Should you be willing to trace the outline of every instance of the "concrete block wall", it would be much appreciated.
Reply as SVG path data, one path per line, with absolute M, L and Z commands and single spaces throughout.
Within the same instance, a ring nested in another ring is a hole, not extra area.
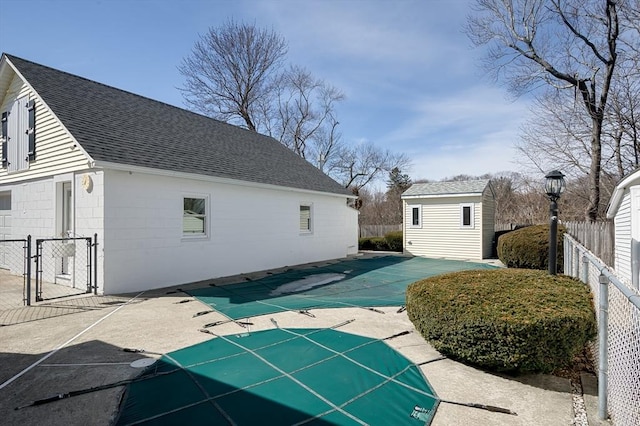
M 284 189 L 260 187 L 250 184 L 236 184 L 108 170 L 105 174 L 104 198 L 105 212 L 105 293 L 131 292 L 241 273 L 342 257 L 357 250 L 357 212 L 347 206 L 344 197 L 319 194 Z M 208 200 L 208 233 L 206 237 L 184 237 L 182 230 L 184 197 L 200 197 Z M 310 234 L 300 233 L 300 204 L 312 204 L 313 230 Z
M 33 240 L 40 238 L 50 238 L 55 236 L 55 211 L 54 206 L 55 190 L 53 178 L 49 178 L 11 186 L 12 206 L 12 235 L 16 238 L 26 238 L 27 235 L 32 235 Z
M 12 238 L 19 239 L 32 235 L 32 255 L 35 255 L 36 245 L 36 240 L 43 238 L 60 238 L 59 225 L 60 218 L 55 217 L 58 210 L 56 198 L 58 195 L 57 184 L 69 180 L 72 184 L 72 237 L 92 237 L 96 232 L 99 238 L 98 265 L 98 284 L 102 283 L 104 254 L 101 248 L 103 240 L 103 173 L 92 171 L 83 173 L 70 173 L 3 187 L 3 191 L 7 189 L 11 191 L 12 204 L 11 215 L 11 230 Z M 85 190 L 82 184 L 85 175 L 90 176 L 92 185 L 89 191 Z M 54 270 L 46 267 L 44 280 L 54 281 Z M 44 261 L 52 262 L 51 258 Z M 12 262 L 19 265 L 21 262 Z
M 98 237 L 97 264 L 98 291 L 102 293 L 104 281 L 104 172 L 100 170 L 90 170 L 92 171 L 79 172 L 74 174 L 72 192 L 73 190 L 74 215 L 73 219 L 74 223 L 74 236 L 83 237 L 93 237 L 96 233 Z

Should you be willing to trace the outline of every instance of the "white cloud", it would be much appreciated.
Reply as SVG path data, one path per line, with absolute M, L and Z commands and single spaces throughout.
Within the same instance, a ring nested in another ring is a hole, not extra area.
M 511 171 L 515 168 L 514 159 L 516 154 L 513 145 L 505 145 L 501 142 L 487 142 L 452 150 L 448 150 L 444 152 L 421 152 L 412 156 L 413 164 L 410 174 L 413 180 L 421 179 L 438 180 L 463 174 L 473 176 L 478 176 L 488 173 L 494 174 L 503 171 Z
M 355 2 L 321 1 L 307 1 L 303 3 L 291 1 L 259 2 L 260 13 L 255 14 L 271 24 L 288 39 L 292 56 L 309 57 L 318 61 L 346 61 L 356 67 L 365 64 L 390 69 L 398 69 L 434 64 L 445 58 L 460 58 L 465 50 L 464 43 L 460 43 L 461 39 L 467 40 L 460 30 L 466 14 L 465 2 L 427 1 L 359 1 Z
M 506 100 L 502 91 L 491 87 L 477 86 L 448 96 L 434 97 L 426 97 L 411 108 L 413 115 L 384 138 L 384 144 L 404 151 L 413 161 L 412 178 L 440 179 L 460 174 L 478 175 L 512 170 L 516 167 L 515 160 L 517 155 L 514 146 L 519 137 L 519 128 L 528 115 L 527 103 L 523 100 L 513 102 Z

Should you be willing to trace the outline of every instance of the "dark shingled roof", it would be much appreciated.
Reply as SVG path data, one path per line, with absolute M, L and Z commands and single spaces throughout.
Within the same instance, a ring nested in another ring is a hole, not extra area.
M 96 162 L 100 161 L 233 179 L 301 189 L 349 195 L 347 190 L 308 162 L 272 138 L 198 114 L 13 56 L 5 55 L 52 110 L 83 148 Z

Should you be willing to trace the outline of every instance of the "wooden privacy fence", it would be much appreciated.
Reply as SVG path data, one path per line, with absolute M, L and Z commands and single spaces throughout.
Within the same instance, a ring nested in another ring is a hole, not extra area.
M 614 226 L 613 222 L 599 221 L 601 222 L 560 222 L 566 228 L 567 232 L 585 247 L 609 266 L 613 266 L 614 260 L 614 247 L 615 239 Z M 496 222 L 495 227 L 495 232 L 515 230 L 529 225 L 524 224 L 506 223 Z
M 365 225 L 361 224 L 359 227 L 359 238 L 368 237 L 381 237 L 389 232 L 398 231 L 402 231 L 402 224 L 394 225 Z
M 566 227 L 568 233 L 572 236 L 590 251 L 603 261 L 606 265 L 613 266 L 614 262 L 614 245 L 615 241 L 614 222 L 603 222 L 565 222 L 561 223 Z

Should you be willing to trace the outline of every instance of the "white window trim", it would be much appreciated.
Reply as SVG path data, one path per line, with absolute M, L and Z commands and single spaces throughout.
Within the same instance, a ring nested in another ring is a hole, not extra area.
M 460 228 L 471 229 L 475 228 L 475 211 L 474 203 L 463 203 L 461 204 L 460 205 Z M 465 226 L 464 221 L 464 208 L 469 206 L 470 210 L 470 224 Z
M 211 222 L 210 197 L 206 194 L 183 193 L 180 200 L 181 212 L 181 231 L 182 241 L 191 241 L 206 240 L 210 238 Z M 184 226 L 183 222 L 184 214 L 184 198 L 205 199 L 205 220 L 204 233 L 200 234 L 184 233 Z
M 422 228 L 422 205 L 420 204 L 415 204 L 411 205 L 407 205 L 409 209 L 409 220 L 408 227 L 414 229 L 418 229 Z M 413 224 L 413 211 L 414 207 L 418 209 L 418 224 L 416 225 Z
M 303 206 L 309 207 L 310 212 L 309 223 L 309 228 L 308 230 L 300 229 L 299 227 L 299 231 L 300 235 L 309 235 L 313 234 L 314 226 L 314 212 L 313 203 L 302 202 L 299 204 L 298 215 L 298 227 L 300 224 L 300 207 L 305 207 Z

